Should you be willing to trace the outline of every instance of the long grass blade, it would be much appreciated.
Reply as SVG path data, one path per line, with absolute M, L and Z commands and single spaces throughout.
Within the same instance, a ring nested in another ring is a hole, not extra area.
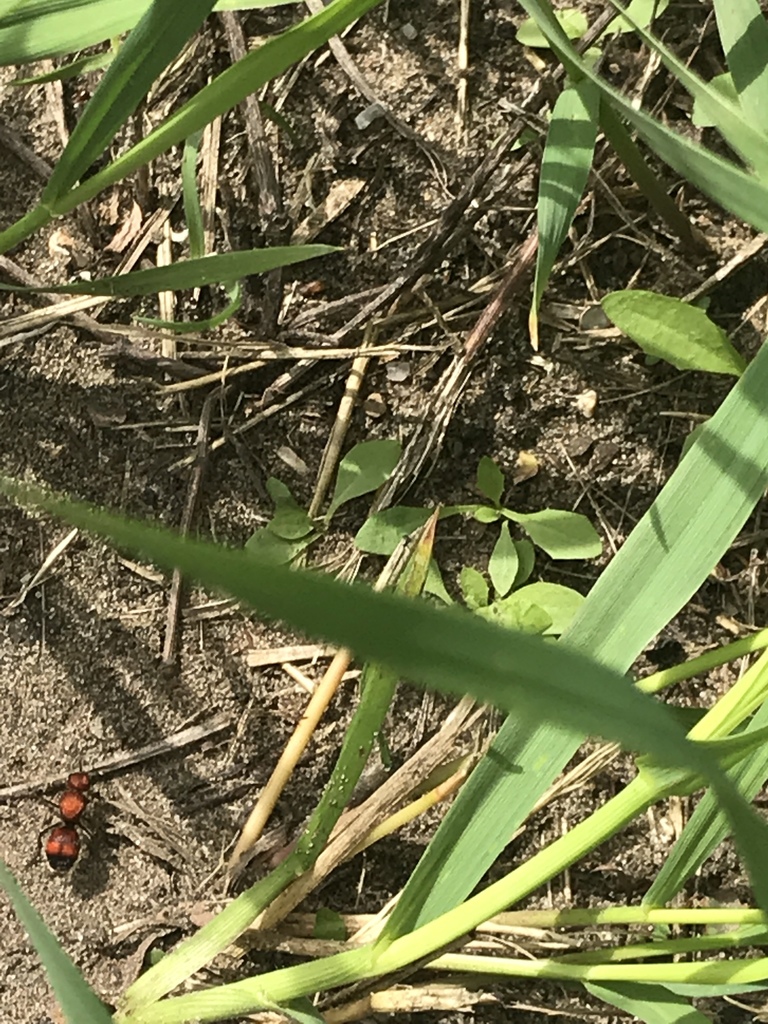
M 72 1023 L 88 1021 L 92 1024 L 111 1024 L 112 1016 L 95 994 L 79 971 L 51 933 L 38 913 L 28 900 L 11 873 L 0 860 L 0 885 L 6 891 L 17 914 L 25 928 L 45 968 L 53 991 L 67 1021 Z
M 197 184 L 197 162 L 202 132 L 198 131 L 186 139 L 184 143 L 181 166 L 182 195 L 185 218 L 188 230 L 190 259 L 201 258 L 205 253 L 203 214 Z
M 687 741 L 677 721 L 665 708 L 633 687 L 624 676 L 566 645 L 550 645 L 536 637 L 497 627 L 460 609 L 438 609 L 386 593 L 376 594 L 363 584 L 343 584 L 319 574 L 270 565 L 245 552 L 180 538 L 168 531 L 133 521 L 0 478 L 0 488 L 23 504 L 37 504 L 81 527 L 110 537 L 117 544 L 139 550 L 164 567 L 177 567 L 207 585 L 223 588 L 269 617 L 277 617 L 311 634 L 349 647 L 366 657 L 388 665 L 422 685 L 461 696 L 468 694 L 524 716 L 592 729 L 633 749 L 642 749 L 663 764 L 689 768 L 708 777 L 719 772 L 712 757 Z M 507 667 L 515 663 L 514 675 Z
M 349 800 L 366 764 L 377 735 L 382 727 L 396 690 L 399 679 L 398 674 L 379 664 L 368 662 L 362 669 L 360 702 L 344 738 L 337 762 L 321 799 L 297 845 L 296 852 L 305 871 L 310 867 L 327 841 L 333 826 Z M 437 519 L 436 514 L 419 537 L 401 577 L 396 584 L 396 592 L 409 597 L 418 597 L 422 591 L 428 574 L 434 542 Z
M 556 722 L 587 733 L 592 732 L 652 755 L 661 764 L 689 768 L 712 784 L 729 818 L 760 906 L 768 907 L 768 882 L 762 871 L 763 851 L 768 842 L 768 828 L 743 800 L 707 750 L 688 741 L 671 712 L 630 685 L 623 675 L 566 644 L 552 644 L 511 630 L 499 629 L 460 609 L 439 610 L 387 594 L 376 594 L 363 585 L 344 585 L 315 573 L 293 571 L 264 563 L 244 573 L 244 561 L 253 556 L 194 541 L 59 498 L 48 497 L 36 489 L 1 479 L 3 490 L 23 502 L 40 504 L 77 525 L 109 536 L 116 544 L 139 550 L 164 567 L 175 567 L 207 584 L 224 589 L 270 617 L 282 618 L 297 629 L 337 642 L 398 671 L 418 684 L 457 695 L 467 694 L 534 722 Z M 744 490 L 747 481 L 738 478 L 738 465 L 747 457 L 727 445 L 718 452 L 715 430 L 704 431 L 686 462 L 699 446 L 710 459 L 720 456 L 728 470 L 737 470 L 730 488 Z M 673 536 L 679 528 L 679 509 L 658 508 L 651 530 Z
M 705 116 L 709 117 L 729 144 L 758 174 L 762 174 L 768 160 L 768 135 L 756 125 L 739 103 L 733 101 L 722 91 L 712 87 L 693 72 L 670 50 L 658 39 L 636 24 L 634 29 L 647 46 L 658 53 L 665 65 L 692 96 Z M 615 0 L 610 0 L 618 10 L 624 11 L 623 7 Z
M 334 0 L 329 6 L 251 52 L 202 89 L 178 111 L 171 115 L 153 132 L 105 168 L 83 182 L 52 204 L 36 206 L 17 222 L 0 234 L 0 253 L 5 252 L 42 227 L 54 217 L 67 212 L 96 195 L 104 188 L 121 180 L 172 146 L 205 127 L 212 120 L 238 104 L 247 96 L 325 43 L 332 36 L 338 34 L 377 4 L 381 0 Z
M 721 206 L 759 230 L 768 231 L 768 186 L 764 181 L 677 134 L 633 106 L 621 93 L 611 87 L 582 60 L 568 41 L 549 21 L 544 6 L 537 0 L 521 0 L 521 5 L 533 16 L 541 19 L 540 24 L 557 55 L 571 67 L 576 66 L 580 75 L 590 78 L 623 117 L 632 124 L 661 158 L 717 202 Z M 714 95 L 716 91 L 708 88 L 707 96 L 716 106 L 716 121 L 722 129 L 722 122 L 743 124 L 743 116 L 738 108 Z
M 146 12 L 152 0 L 25 0 L 0 15 L 0 65 L 21 64 L 75 52 L 119 35 L 132 29 Z M 284 5 L 298 0 L 220 0 L 215 6 L 216 11 L 253 9 Z
M 118 131 L 137 107 L 159 75 L 177 55 L 187 41 L 200 27 L 212 10 L 215 0 L 187 0 L 182 6 L 175 0 L 153 0 L 152 4 L 118 51 L 78 121 L 62 154 L 43 192 L 41 203 L 50 206 L 68 192 L 95 160 L 103 153 Z
M 707 792 L 702 796 L 679 838 L 644 898 L 644 904 L 663 905 L 672 900 L 692 875 L 729 833 L 729 826 L 713 793 Z M 762 748 L 746 763 L 733 770 L 732 775 L 735 783 L 747 800 L 752 800 L 768 779 L 768 749 Z M 768 726 L 768 704 L 764 704 L 747 726 L 748 733 Z
M 768 63 L 766 59 L 768 52 L 768 24 L 757 0 L 715 0 L 714 6 L 720 38 L 734 85 L 744 114 L 764 136 L 768 137 Z
M 56 286 L 45 285 L 39 289 L 27 289 L 14 286 L 0 286 L 0 290 L 53 292 L 59 294 L 102 295 L 116 298 L 146 295 L 159 291 L 184 289 L 229 282 L 241 278 L 337 252 L 338 247 L 317 245 L 273 247 L 268 249 L 244 250 L 182 261 L 168 265 L 92 281 L 82 281 Z
M 585 984 L 586 990 L 609 1005 L 628 1013 L 634 1019 L 650 1024 L 710 1024 L 711 1018 L 692 1007 L 689 1000 L 680 995 L 674 994 L 664 986 L 626 982 L 611 984 Z
M 539 242 L 531 308 L 529 319 L 529 330 L 533 347 L 538 349 L 538 309 L 557 255 L 570 227 L 586 185 L 592 161 L 597 133 L 597 119 L 599 104 L 599 92 L 591 81 L 585 80 L 578 84 L 564 89 L 554 106 L 541 166 L 537 212 L 537 221 Z

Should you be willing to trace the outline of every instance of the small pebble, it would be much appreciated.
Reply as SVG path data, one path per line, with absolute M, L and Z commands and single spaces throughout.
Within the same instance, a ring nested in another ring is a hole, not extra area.
M 585 418 L 590 419 L 594 417 L 598 398 L 597 392 L 591 388 L 581 393 L 576 399 L 575 403 L 578 410 Z
M 388 379 L 393 382 L 403 382 L 409 378 L 411 371 L 411 364 L 407 361 L 394 361 L 386 364 L 386 375 Z
M 380 103 L 373 103 L 364 109 L 355 119 L 355 124 L 358 129 L 362 131 L 369 127 L 372 123 L 385 115 L 385 111 L 383 107 Z
M 381 394 L 377 393 L 371 393 L 365 400 L 363 404 L 363 409 L 366 415 L 373 418 L 380 418 L 387 410 L 386 404 Z
M 294 450 L 287 446 L 281 446 L 276 450 L 276 454 L 288 467 L 301 476 L 306 476 L 310 473 L 307 465 L 304 461 Z

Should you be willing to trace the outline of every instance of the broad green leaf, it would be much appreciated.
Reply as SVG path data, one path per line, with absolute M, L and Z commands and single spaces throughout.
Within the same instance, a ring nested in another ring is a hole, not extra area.
M 276 478 L 270 477 L 267 483 L 267 489 L 275 504 L 275 512 L 267 527 L 272 532 L 283 539 L 291 541 L 298 540 L 305 537 L 315 529 L 315 524 L 306 511 L 298 504 L 287 486 Z
M 465 603 L 470 610 L 474 610 L 487 606 L 489 599 L 489 589 L 488 584 L 483 575 L 476 568 L 469 566 L 463 566 L 459 578 L 459 583 Z
M 314 538 L 310 535 L 293 541 L 287 540 L 281 537 L 267 526 L 257 529 L 248 540 L 245 545 L 246 552 L 263 562 L 274 565 L 288 565 L 303 551 L 307 548 Z
M 586 31 L 588 23 L 586 14 L 578 8 L 573 7 L 561 9 L 556 12 L 557 19 L 568 38 L 573 39 L 580 38 Z M 516 36 L 517 41 L 523 45 L 532 48 L 549 48 L 550 44 L 546 37 L 540 30 L 534 18 L 526 18 L 521 24 L 517 31 Z
M 478 522 L 486 524 L 498 521 L 502 512 L 487 506 L 477 506 L 472 513 L 473 518 Z
M 746 362 L 729 341 L 724 331 L 710 320 L 704 311 L 678 299 L 653 292 L 629 290 L 609 294 L 604 297 L 601 304 L 606 314 L 619 329 L 634 341 L 648 354 L 665 360 L 678 369 L 700 370 L 738 376 L 745 370 Z
M 585 597 L 571 588 L 559 584 L 543 581 L 539 581 L 515 591 L 511 596 L 530 601 L 545 612 L 551 618 L 551 625 L 544 631 L 545 635 L 560 635 L 565 632 L 584 603 Z
M 598 126 L 599 92 L 593 83 L 586 79 L 563 90 L 553 109 L 541 166 L 537 210 L 538 247 L 535 276 L 529 320 L 529 331 L 534 349 L 538 349 L 538 310 L 559 250 L 567 235 L 586 186 L 594 152 Z
M 195 34 L 210 13 L 215 0 L 188 0 L 181 6 L 174 0 L 154 0 L 117 52 L 79 118 L 42 194 L 41 205 L 53 204 L 70 190 L 107 148 L 120 128 L 134 112 L 160 74 L 179 53 L 190 37 Z
M 9 9 L 0 15 L 0 65 L 20 64 L 74 52 L 129 31 L 147 11 L 151 0 L 34 0 L 25 0 L 14 5 L 6 5 Z M 215 6 L 215 10 L 242 10 L 284 5 L 292 0 L 221 0 Z
M 426 522 L 431 514 L 430 509 L 406 506 L 396 506 L 371 515 L 363 524 L 356 534 L 354 541 L 359 550 L 370 554 L 391 555 L 400 541 Z
M 565 632 L 584 602 L 584 597 L 570 588 L 549 582 L 537 582 L 515 591 L 507 597 L 493 602 L 482 614 L 487 619 L 509 627 L 546 636 L 558 636 Z
M 314 524 L 307 514 L 305 510 L 296 504 L 292 506 L 286 504 L 277 509 L 267 528 L 273 533 L 282 539 L 290 541 L 300 540 L 314 531 Z
M 341 505 L 355 498 L 377 490 L 392 474 L 401 454 L 401 446 L 396 440 L 383 439 L 362 442 L 354 446 L 340 462 L 334 492 L 325 518 L 329 520 Z
M 585 983 L 586 990 L 609 1005 L 617 1008 L 634 1019 L 650 1024 L 711 1024 L 711 1019 L 691 1006 L 690 1001 L 683 996 L 673 994 L 667 986 L 626 982 L 610 984 Z
M 440 570 L 439 565 L 433 557 L 430 563 L 423 589 L 425 594 L 435 597 L 448 606 L 453 605 L 454 601 L 446 589 Z
M 508 629 L 514 630 L 533 635 L 542 636 L 552 629 L 552 620 L 548 613 L 518 593 L 514 593 L 508 597 L 495 601 L 486 607 L 477 608 L 477 614 L 485 620 Z
M 504 476 L 496 463 L 489 456 L 483 456 L 478 465 L 476 486 L 479 492 L 489 499 L 493 505 L 499 505 L 504 487 Z
M 726 100 L 735 104 L 739 102 L 739 98 L 731 76 L 729 72 L 713 77 L 709 82 L 710 87 L 718 91 Z M 715 126 L 715 122 L 703 111 L 700 99 L 695 99 L 691 116 L 693 125 L 702 128 Z
M 602 551 L 602 543 L 593 526 L 585 516 L 566 510 L 546 509 L 536 513 L 522 514 L 504 508 L 503 515 L 518 524 L 528 535 L 535 545 L 541 548 L 554 559 L 579 559 L 598 557 Z
M 513 586 L 515 588 L 522 586 L 528 579 L 532 573 L 535 563 L 535 551 L 533 546 L 530 541 L 523 539 L 514 541 L 518 557 L 518 571 Z
M 28 900 L 15 879 L 4 863 L 0 860 L 0 884 L 7 894 L 35 949 L 46 971 L 52 990 L 68 1024 L 81 1024 L 86 1021 L 90 1024 L 111 1024 L 112 1016 L 90 987 L 75 965 L 48 929 L 37 911 Z
M 765 59 L 768 52 L 768 23 L 758 0 L 715 0 L 714 6 L 720 38 L 740 106 L 746 116 L 762 134 L 768 136 L 768 64 Z M 760 172 L 765 173 L 762 166 Z
M 88 282 L 75 282 L 61 286 L 46 285 L 31 290 L 0 284 L 0 290 L 53 292 L 60 294 L 104 295 L 116 298 L 152 294 L 158 291 L 191 288 L 214 284 L 225 284 L 233 280 L 337 252 L 338 248 L 324 245 L 308 245 L 245 250 L 181 261 L 168 265 Z
M 499 535 L 489 560 L 488 569 L 489 575 L 498 597 L 505 597 L 512 588 L 516 578 L 519 566 L 517 549 L 510 535 L 508 523 L 504 522 L 501 526 Z

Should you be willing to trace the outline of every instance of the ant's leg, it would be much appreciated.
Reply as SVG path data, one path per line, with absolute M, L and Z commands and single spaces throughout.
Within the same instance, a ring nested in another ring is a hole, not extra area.
M 25 867 L 29 867 L 33 865 L 41 859 L 43 854 L 43 837 L 50 833 L 53 828 L 59 823 L 51 822 L 38 832 L 36 841 L 34 854 L 25 863 Z

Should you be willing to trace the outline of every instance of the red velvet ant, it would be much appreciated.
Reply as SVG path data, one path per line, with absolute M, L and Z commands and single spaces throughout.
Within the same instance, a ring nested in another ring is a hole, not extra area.
M 49 831 L 44 847 L 46 857 L 51 868 L 56 872 L 63 873 L 70 870 L 77 861 L 81 847 L 80 837 L 77 827 L 87 806 L 88 800 L 86 793 L 90 787 L 90 777 L 85 772 L 75 772 L 68 775 L 67 788 L 61 795 L 58 802 L 58 809 L 63 825 L 56 825 Z

